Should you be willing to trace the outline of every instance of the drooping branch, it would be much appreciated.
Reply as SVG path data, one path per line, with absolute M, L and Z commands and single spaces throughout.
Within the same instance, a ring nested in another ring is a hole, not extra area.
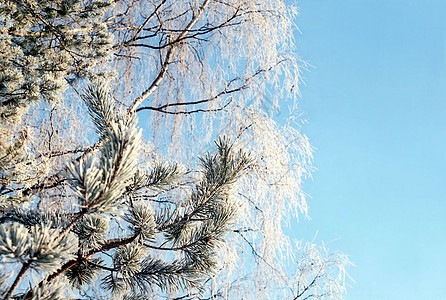
M 167 71 L 173 51 L 186 34 L 199 19 L 204 10 L 209 3 L 209 0 L 205 0 L 192 19 L 186 26 L 183 31 L 178 37 L 174 39 L 174 43 L 168 49 L 166 54 L 164 58 L 164 62 L 162 63 L 160 71 L 154 80 L 146 90 L 139 96 L 134 100 L 130 106 L 127 111 L 131 113 L 135 112 L 136 108 L 151 94 L 153 93 L 158 86 L 162 80 Z
M 202 112 L 208 113 L 206 112 L 217 112 L 225 109 L 231 102 L 230 100 L 228 103 L 221 107 L 213 109 L 198 109 L 186 111 L 170 111 L 164 110 L 158 107 L 153 107 L 147 106 L 138 108 L 136 111 L 137 112 L 144 110 L 148 110 L 157 111 L 162 113 L 175 115 L 186 114 L 184 115 Z
M 228 101 L 223 107 L 212 109 L 198 109 L 187 111 L 170 111 L 165 109 L 170 107 L 187 106 L 192 106 L 194 105 L 208 103 L 216 100 L 224 95 L 228 95 L 239 92 L 245 90 L 248 86 L 250 81 L 254 79 L 257 76 L 268 70 L 260 69 L 253 74 L 245 78 L 236 77 L 232 79 L 227 83 L 225 88 L 220 92 L 213 96 L 209 98 L 193 101 L 183 102 L 169 103 L 156 107 L 148 106 L 140 107 L 134 111 L 137 112 L 144 110 L 149 110 L 156 111 L 169 114 L 189 114 L 199 112 L 213 112 L 220 111 L 227 107 L 232 101 Z M 238 87 L 230 88 L 233 83 L 239 81 L 243 81 Z
M 289 284 L 287 280 L 281 272 L 264 258 L 263 256 L 259 254 L 252 244 L 245 236 L 242 231 L 233 231 L 235 232 L 241 236 L 244 241 L 248 244 L 251 249 L 251 250 L 255 257 L 259 259 L 272 270 L 280 277 L 284 285 L 292 292 L 293 290 Z
M 228 18 L 224 21 L 219 24 L 212 26 L 208 24 L 196 29 L 172 29 L 162 28 L 161 25 L 151 28 L 144 28 L 144 30 L 149 32 L 153 32 L 155 33 L 141 36 L 135 36 L 129 40 L 122 43 L 123 46 L 136 47 L 147 47 L 147 48 L 160 50 L 161 49 L 167 48 L 182 41 L 190 39 L 203 39 L 199 37 L 202 36 L 207 35 L 215 31 L 228 27 L 240 25 L 245 21 L 232 22 L 235 18 L 239 17 L 240 8 L 236 8 L 234 13 Z M 152 45 L 144 44 L 139 44 L 133 43 L 136 41 L 150 39 L 155 37 L 161 34 L 166 34 L 179 33 L 177 32 L 183 33 L 184 32 L 188 33 L 181 38 L 176 39 L 156 46 Z
M 126 46 L 133 42 L 137 40 L 139 34 L 148 23 L 158 12 L 161 7 L 165 4 L 167 0 L 163 0 L 159 5 L 157 5 L 150 15 L 144 20 L 140 26 L 138 26 L 133 34 L 132 38 L 124 42 L 119 46 L 117 47 L 121 47 Z

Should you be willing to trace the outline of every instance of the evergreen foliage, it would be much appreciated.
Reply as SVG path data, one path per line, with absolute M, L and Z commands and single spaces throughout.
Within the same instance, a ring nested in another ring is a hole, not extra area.
M 55 101 L 65 85 L 65 80 L 67 76 L 72 79 L 89 74 L 85 64 L 105 56 L 112 37 L 101 22 L 105 9 L 111 5 L 113 1 L 91 1 L 71 0 L 43 1 L 27 0 L 19 1 L 1 0 L 0 5 L 0 58 L 0 100 L 1 104 L 0 117 L 5 118 L 13 116 L 30 103 L 42 99 L 49 101 Z
M 230 192 L 231 184 L 246 171 L 250 163 L 249 157 L 242 151 L 234 151 L 228 139 L 222 138 L 216 142 L 217 154 L 206 154 L 202 159 L 202 178 L 195 186 L 190 195 L 167 210 L 155 211 L 147 201 L 132 200 L 133 196 L 148 190 L 166 190 L 171 188 L 171 182 L 181 175 L 176 166 L 158 164 L 144 175 L 136 172 L 136 162 L 139 154 L 140 132 L 136 127 L 136 121 L 133 115 L 125 116 L 115 110 L 104 86 L 90 85 L 85 92 L 86 103 L 102 142 L 101 150 L 84 160 L 68 162 L 66 176 L 69 187 L 65 196 L 74 201 L 73 209 L 62 214 L 52 211 L 42 211 L 36 208 L 5 210 L 0 227 L 0 255 L 2 263 L 15 262 L 14 268 L 23 268 L 23 273 L 33 269 L 41 271 L 39 286 L 46 285 L 63 273 L 74 288 L 83 288 L 98 277 L 102 278 L 102 286 L 112 294 L 135 293 L 147 293 L 156 286 L 165 291 L 174 291 L 181 289 L 200 288 L 200 284 L 216 266 L 216 251 L 224 240 L 224 236 L 236 211 Z M 167 261 L 153 257 L 153 251 L 159 249 L 178 253 L 177 258 Z M 4 295 L 11 296 L 11 287 Z M 104 254 L 111 255 L 111 261 Z M 122 230 L 115 228 L 118 223 Z

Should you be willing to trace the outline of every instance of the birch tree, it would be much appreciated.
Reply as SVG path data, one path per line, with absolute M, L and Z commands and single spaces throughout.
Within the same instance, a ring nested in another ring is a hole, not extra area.
M 3 271 L 2 288 L 4 297 L 57 299 L 70 297 L 101 298 L 236 299 L 290 298 L 295 299 L 341 298 L 345 290 L 345 268 L 350 263 L 345 255 L 310 243 L 292 242 L 281 229 L 291 219 L 308 214 L 305 195 L 301 188 L 302 181 L 311 171 L 312 150 L 307 138 L 301 132 L 293 114 L 285 125 L 279 125 L 272 119 L 280 101 L 287 100 L 292 112 L 296 112 L 301 70 L 306 67 L 296 54 L 293 39 L 294 21 L 298 11 L 292 4 L 279 0 L 174 1 L 162 0 L 91 1 L 71 0 L 45 1 L 1 1 L 0 6 L 0 97 L 1 137 L 0 154 L 1 194 L 0 257 Z

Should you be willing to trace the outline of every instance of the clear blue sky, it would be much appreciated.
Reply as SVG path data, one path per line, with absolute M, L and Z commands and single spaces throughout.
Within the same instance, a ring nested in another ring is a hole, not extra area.
M 309 123 L 302 128 L 316 149 L 314 164 L 318 169 L 304 187 L 311 196 L 309 200 L 311 222 L 302 221 L 293 228 L 293 237 L 311 239 L 318 229 L 318 240 L 331 241 L 329 248 L 347 253 L 356 265 L 349 272 L 355 280 L 348 292 L 346 299 L 446 299 L 446 34 L 446 0 L 301 0 L 298 4 L 301 13 L 296 22 L 303 34 L 296 34 L 299 55 L 316 68 L 304 73 L 306 87 L 302 86 L 301 109 Z

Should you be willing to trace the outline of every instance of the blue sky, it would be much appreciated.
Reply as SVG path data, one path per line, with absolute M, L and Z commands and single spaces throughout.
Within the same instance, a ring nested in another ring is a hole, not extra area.
M 309 123 L 302 128 L 316 149 L 314 164 L 318 169 L 305 184 L 305 191 L 312 196 L 309 200 L 311 221 L 302 221 L 293 227 L 293 238 L 310 240 L 318 230 L 317 240 L 328 242 L 328 248 L 348 253 L 355 266 L 349 272 L 355 281 L 351 283 L 345 299 L 446 299 L 446 150 L 446 1 L 374 0 L 302 0 L 298 2 L 300 14 L 296 21 L 302 34 L 296 33 L 296 42 L 300 56 L 315 67 L 304 74 L 306 86 L 301 86 L 302 96 L 300 107 Z

